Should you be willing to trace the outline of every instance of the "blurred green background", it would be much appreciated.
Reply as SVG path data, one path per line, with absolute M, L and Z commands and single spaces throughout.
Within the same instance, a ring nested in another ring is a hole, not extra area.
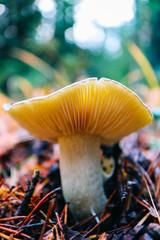
M 16 100 L 23 99 L 25 94 L 24 86 L 32 86 L 34 88 L 40 88 L 46 86 L 56 89 L 86 77 L 107 77 L 121 82 L 134 90 L 136 89 L 140 90 L 139 86 L 146 86 L 150 88 L 157 87 L 160 76 L 160 7 L 159 0 L 129 0 L 125 1 L 89 0 L 78 1 L 70 0 L 16 0 L 12 1 L 8 0 L 2 0 L 0 4 L 0 88 L 2 92 L 8 95 Z

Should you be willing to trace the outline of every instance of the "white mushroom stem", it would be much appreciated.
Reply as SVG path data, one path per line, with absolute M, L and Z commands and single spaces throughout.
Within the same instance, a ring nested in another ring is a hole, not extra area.
M 59 138 L 60 152 L 60 166 L 61 178 L 63 193 L 65 201 L 70 203 L 69 207 L 73 214 L 76 218 L 76 220 L 80 220 L 87 217 L 91 216 L 93 212 L 98 213 L 102 211 L 106 203 L 107 199 L 104 193 L 103 187 L 102 172 L 99 153 L 100 149 L 100 137 L 92 135 L 77 134 L 75 135 L 64 137 Z

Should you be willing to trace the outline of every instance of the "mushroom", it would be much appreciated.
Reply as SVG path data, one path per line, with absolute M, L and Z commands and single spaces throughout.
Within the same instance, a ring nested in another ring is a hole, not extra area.
M 138 96 L 126 87 L 115 81 L 104 78 L 97 80 L 97 78 L 89 78 L 70 85 L 58 91 L 46 96 L 34 98 L 11 104 L 4 105 L 4 110 L 14 117 L 21 125 L 37 138 L 47 140 L 53 143 L 58 142 L 60 147 L 60 169 L 63 194 L 66 201 L 70 203 L 69 207 L 76 218 L 78 220 L 91 216 L 94 213 L 98 213 L 102 211 L 107 201 L 103 188 L 102 168 L 101 167 L 99 154 L 100 150 L 100 144 L 112 144 L 117 142 L 125 136 L 140 129 L 146 125 L 152 123 L 153 119 L 152 115 L 146 105 L 142 102 Z

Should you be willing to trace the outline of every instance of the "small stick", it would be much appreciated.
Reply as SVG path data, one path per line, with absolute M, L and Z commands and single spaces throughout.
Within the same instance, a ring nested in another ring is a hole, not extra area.
M 21 204 L 19 208 L 18 215 L 26 215 L 26 214 L 28 210 L 28 205 L 30 204 L 32 196 L 33 196 L 33 193 L 35 189 L 35 187 L 39 179 L 39 170 L 37 169 L 35 169 L 32 180 L 31 185 L 29 181 L 28 183 L 27 186 L 28 184 L 27 190 L 26 190 L 24 199 Z
M 151 206 L 146 202 L 142 201 L 136 197 L 134 196 L 132 197 L 140 204 L 147 209 Z
M 67 224 L 67 219 L 68 209 L 68 205 L 66 204 L 64 208 L 64 224 Z
M 21 227 L 19 228 L 21 229 L 33 227 L 40 226 L 44 225 L 43 221 L 42 223 L 29 224 Z M 49 225 L 54 224 L 55 226 L 56 222 L 54 221 L 46 223 Z
M 18 227 L 14 225 L 2 223 L 0 223 L 0 226 L 4 227 L 13 228 L 17 229 Z
M 0 237 L 2 237 L 2 238 L 10 240 L 10 236 L 5 235 L 7 234 L 1 233 L 0 232 Z M 18 238 L 17 238 L 13 238 L 13 240 L 22 240 Z
M 153 200 L 150 189 L 149 188 L 147 181 L 145 177 L 145 176 L 142 175 L 143 180 L 145 184 L 150 197 L 153 207 L 157 216 L 158 221 L 160 225 L 160 217 L 156 207 Z
M 64 235 L 62 226 L 59 216 L 57 212 L 55 212 L 56 219 L 59 227 L 60 229 L 61 240 L 65 240 L 65 236 Z
M 22 225 L 23 226 L 28 222 L 30 218 L 39 207 L 43 204 L 44 204 L 44 201 L 45 203 L 47 199 L 58 191 L 61 190 L 61 187 L 58 188 L 53 190 L 44 196 L 40 201 L 30 213 L 26 218 Z
M 62 219 L 64 215 L 64 225 L 65 224 L 67 224 L 67 215 L 68 209 L 68 205 L 67 203 L 64 207 L 62 212 L 60 216 L 60 219 Z
M 140 226 L 145 222 L 147 218 L 151 215 L 149 211 L 138 223 L 135 227 Z
M 82 236 L 85 238 L 86 237 L 91 233 L 104 221 L 111 215 L 109 213 L 105 215 L 95 226 Z
M 5 227 L 0 226 L 0 230 L 5 231 L 16 234 L 18 232 L 16 231 L 17 230 L 9 229 Z M 28 239 L 31 239 L 31 237 L 23 233 L 21 233 L 21 237 L 22 236 Z
M 20 219 L 26 218 L 26 216 L 12 216 L 14 217 L 1 218 L 0 217 L 0 222 L 8 221 Z
M 104 216 L 108 206 L 113 197 L 114 196 L 118 189 L 115 189 L 111 195 L 109 197 L 103 211 L 102 210 L 101 218 L 100 218 L 101 220 Z
M 47 216 L 45 220 L 44 224 L 42 228 L 41 234 L 39 240 L 43 240 L 43 236 L 47 225 L 49 219 L 52 213 L 54 205 L 54 200 L 51 200 L 49 204 L 48 211 L 47 212 Z

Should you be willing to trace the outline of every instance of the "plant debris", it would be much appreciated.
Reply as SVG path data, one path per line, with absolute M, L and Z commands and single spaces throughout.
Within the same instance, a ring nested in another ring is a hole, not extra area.
M 110 178 L 104 180 L 104 187 L 108 200 L 103 211 L 96 216 L 92 216 L 77 223 L 74 220 L 74 216 L 69 211 L 68 204 L 64 202 L 61 186 L 59 171 L 59 152 L 58 145 L 52 145 L 48 142 L 30 139 L 18 143 L 13 147 L 7 148 L 0 157 L 1 174 L 0 175 L 0 235 L 1 239 L 34 239 L 47 240 L 52 239 L 61 240 L 65 239 L 76 240 L 90 239 L 97 240 L 128 240 L 137 239 L 144 240 L 160 239 L 160 154 L 159 150 L 151 149 L 147 140 L 148 136 L 143 132 L 139 132 L 136 136 L 134 135 L 127 137 L 121 142 L 120 146 L 117 144 L 111 147 L 101 146 L 101 158 L 113 157 L 115 165 Z M 93 224 L 94 217 L 97 223 Z

